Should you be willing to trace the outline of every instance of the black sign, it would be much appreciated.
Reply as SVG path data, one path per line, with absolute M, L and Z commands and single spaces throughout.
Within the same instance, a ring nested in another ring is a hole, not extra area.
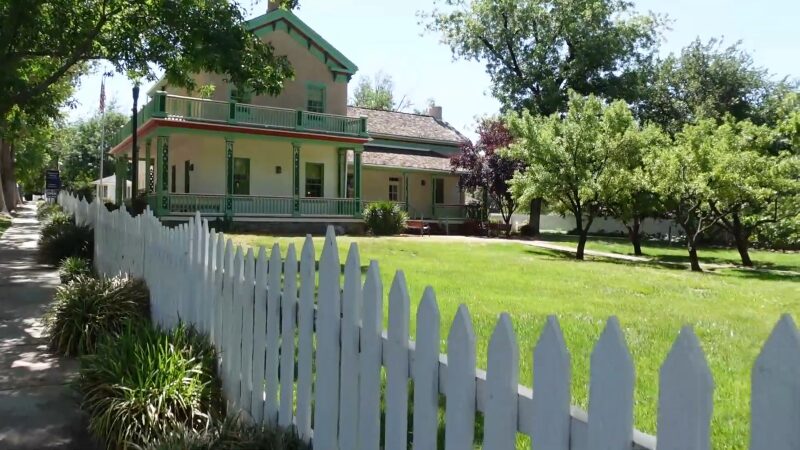
M 45 176 L 45 190 L 47 198 L 54 198 L 58 196 L 58 193 L 61 187 L 60 175 L 58 170 L 47 170 Z

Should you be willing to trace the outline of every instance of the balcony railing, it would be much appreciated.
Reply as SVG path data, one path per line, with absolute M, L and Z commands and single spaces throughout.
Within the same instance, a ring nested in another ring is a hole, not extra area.
M 166 94 L 165 92 L 158 92 L 141 109 L 138 117 L 140 126 L 152 118 L 159 118 L 177 121 L 221 123 L 248 127 L 278 129 L 360 137 L 367 137 L 367 125 L 365 117 L 355 117 L 343 116 L 233 102 L 227 102 Z M 129 122 L 116 132 L 111 141 L 112 147 L 119 144 L 131 135 L 133 123 Z

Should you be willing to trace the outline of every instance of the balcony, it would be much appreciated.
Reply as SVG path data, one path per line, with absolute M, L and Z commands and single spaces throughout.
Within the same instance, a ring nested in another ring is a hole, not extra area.
M 271 129 L 364 138 L 368 138 L 366 117 L 343 116 L 233 102 L 225 102 L 198 98 L 170 95 L 163 92 L 159 92 L 140 109 L 139 116 L 140 127 L 152 118 L 157 118 L 179 122 L 216 123 L 263 129 Z M 131 121 L 117 131 L 111 140 L 112 147 L 120 144 L 131 135 Z

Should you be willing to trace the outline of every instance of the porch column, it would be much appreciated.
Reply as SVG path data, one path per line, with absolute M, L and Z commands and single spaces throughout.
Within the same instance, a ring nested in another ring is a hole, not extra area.
M 338 163 L 337 167 L 338 183 L 338 198 L 347 198 L 347 188 L 346 184 L 347 176 L 347 148 L 338 148 Z
M 362 156 L 363 148 L 353 149 L 354 153 L 354 191 L 356 202 L 356 217 L 360 217 L 362 209 L 361 207 L 362 191 Z
M 405 211 L 408 212 L 409 210 L 409 202 L 408 195 L 409 191 L 408 180 L 408 175 L 407 171 L 402 173 L 403 177 L 403 185 L 404 193 L 403 200 L 405 204 Z
M 152 140 L 149 138 L 145 140 L 145 165 L 144 169 L 145 177 L 145 184 L 144 189 L 147 197 L 151 194 L 152 190 L 152 174 L 150 169 L 151 165 L 151 146 Z
M 116 158 L 115 165 L 115 177 L 116 181 L 115 188 L 115 201 L 117 205 L 122 206 L 125 198 L 127 175 L 127 158 L 124 156 L 120 156 Z
M 225 150 L 226 160 L 225 167 L 226 171 L 224 216 L 227 221 L 233 217 L 233 199 L 234 167 L 233 151 L 234 143 L 232 139 L 226 138 L 225 143 L 226 152 Z
M 169 136 L 158 136 L 156 145 L 157 157 L 157 162 L 156 183 L 155 185 L 157 197 L 155 214 L 158 216 L 166 215 L 170 209 L 170 199 L 168 194 L 169 190 Z
M 292 181 L 293 179 L 293 216 L 300 216 L 300 144 L 295 142 L 292 143 L 293 153 L 292 164 L 293 176 Z

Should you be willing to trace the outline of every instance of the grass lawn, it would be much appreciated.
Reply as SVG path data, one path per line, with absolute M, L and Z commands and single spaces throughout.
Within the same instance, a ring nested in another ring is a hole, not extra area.
M 12 220 L 11 217 L 0 215 L 0 236 L 2 236 L 5 230 L 9 228 L 11 225 Z
M 780 270 L 800 271 L 800 252 L 786 252 L 751 249 L 749 253 L 756 267 Z M 687 249 L 681 244 L 668 245 L 664 242 L 654 241 L 643 241 L 642 246 L 644 256 L 652 258 L 656 261 L 665 262 L 678 262 L 685 263 L 689 262 Z M 620 254 L 633 255 L 633 247 L 629 240 L 625 238 L 598 236 L 589 236 L 586 245 L 586 249 Z M 711 247 L 698 249 L 701 265 L 705 263 L 742 265 L 738 251 L 734 249 Z M 539 239 L 576 247 L 579 236 L 554 233 L 545 233 Z
M 499 313 L 510 312 L 520 345 L 520 381 L 530 387 L 532 374 L 532 350 L 548 314 L 558 315 L 572 357 L 573 403 L 587 407 L 590 352 L 609 315 L 614 314 L 619 317 L 636 365 L 635 424 L 642 431 L 654 433 L 656 421 L 658 370 L 682 324 L 693 324 L 707 354 L 716 385 L 713 424 L 713 445 L 715 449 L 744 449 L 748 446 L 750 372 L 755 356 L 782 312 L 788 312 L 800 318 L 800 277 L 731 269 L 699 274 L 664 266 L 640 265 L 599 260 L 579 262 L 558 253 L 515 243 L 442 242 L 426 238 L 357 238 L 343 237 L 338 240 L 342 263 L 351 242 L 358 242 L 364 266 L 373 258 L 380 261 L 386 292 L 396 269 L 404 269 L 412 301 L 412 337 L 414 332 L 414 314 L 424 288 L 429 284 L 435 288 L 442 317 L 442 336 L 444 340 L 459 303 L 466 303 L 471 312 L 476 333 L 479 365 L 485 368 L 488 341 Z M 277 238 L 265 236 L 237 235 L 233 239 L 241 244 L 270 246 L 277 240 L 285 253 L 287 243 L 302 244 L 302 238 Z M 318 254 L 321 247 L 320 238 L 315 240 Z

